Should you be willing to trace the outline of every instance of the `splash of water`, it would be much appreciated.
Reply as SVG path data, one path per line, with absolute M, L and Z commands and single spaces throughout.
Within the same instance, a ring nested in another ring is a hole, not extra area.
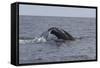
M 36 37 L 33 39 L 21 39 L 20 38 L 19 43 L 25 44 L 26 43 L 40 43 L 48 41 L 43 37 Z

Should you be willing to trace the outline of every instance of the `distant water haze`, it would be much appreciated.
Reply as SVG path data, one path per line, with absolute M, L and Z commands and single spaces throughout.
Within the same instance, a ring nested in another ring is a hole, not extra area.
M 20 4 L 19 7 L 19 15 L 23 15 L 36 16 L 52 16 L 65 17 L 91 17 L 95 18 L 96 16 L 96 9 L 90 8 L 83 8 L 69 7 L 61 7 L 51 6 L 47 6 L 33 5 L 24 5 Z

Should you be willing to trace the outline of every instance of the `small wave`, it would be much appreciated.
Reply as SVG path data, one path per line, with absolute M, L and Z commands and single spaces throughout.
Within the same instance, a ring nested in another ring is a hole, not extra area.
M 83 36 L 79 37 L 75 37 L 75 39 L 81 39 L 79 40 L 83 39 L 92 38 L 95 36 Z

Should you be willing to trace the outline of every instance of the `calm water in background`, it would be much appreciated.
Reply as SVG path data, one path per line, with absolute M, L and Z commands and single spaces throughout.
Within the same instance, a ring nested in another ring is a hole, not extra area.
M 24 63 L 35 63 L 48 62 L 52 62 L 67 61 L 84 60 L 92 60 L 96 58 L 96 41 L 95 39 L 96 35 L 95 33 L 96 29 L 96 25 L 95 18 L 86 18 L 70 17 L 57 17 L 41 16 L 20 16 L 19 19 L 19 32 L 20 40 L 23 36 L 24 40 L 26 38 L 31 39 L 35 37 L 39 37 L 40 36 L 42 32 L 46 31 L 48 28 L 53 27 L 58 27 L 63 29 L 72 35 L 77 40 L 73 41 L 68 41 L 65 43 L 57 43 L 53 41 L 49 41 L 45 43 L 23 43 L 19 43 L 19 63 L 23 64 Z

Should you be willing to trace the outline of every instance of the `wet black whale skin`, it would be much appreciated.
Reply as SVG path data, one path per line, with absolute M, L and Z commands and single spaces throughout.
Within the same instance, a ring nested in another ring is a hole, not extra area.
M 69 33 L 62 29 L 60 31 L 59 28 L 53 27 L 51 28 L 47 31 L 52 31 L 50 33 L 55 35 L 58 39 L 69 40 L 74 40 L 74 39 Z

